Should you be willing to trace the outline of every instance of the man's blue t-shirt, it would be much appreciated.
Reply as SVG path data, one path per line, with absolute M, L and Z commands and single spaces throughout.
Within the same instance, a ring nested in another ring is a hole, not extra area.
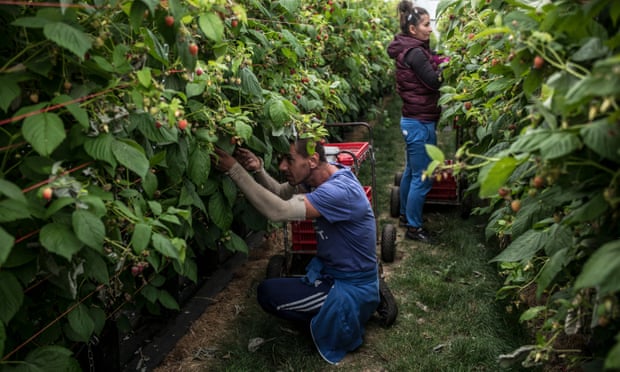
M 305 196 L 321 215 L 316 220 L 315 228 L 317 240 L 317 257 L 321 259 L 324 265 L 333 269 L 347 272 L 354 271 L 367 271 L 376 269 L 376 222 L 372 208 L 364 189 L 355 175 L 347 168 L 341 168 L 325 182 Z

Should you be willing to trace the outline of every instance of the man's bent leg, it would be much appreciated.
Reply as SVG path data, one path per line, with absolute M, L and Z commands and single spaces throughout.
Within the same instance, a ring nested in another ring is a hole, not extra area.
M 262 308 L 267 312 L 284 319 L 288 320 L 309 322 L 313 316 L 317 314 L 333 284 L 332 280 L 326 279 L 322 280 L 318 286 L 311 286 L 302 282 L 300 278 L 292 277 L 288 278 L 273 278 L 267 279 L 260 283 L 257 289 L 257 299 Z

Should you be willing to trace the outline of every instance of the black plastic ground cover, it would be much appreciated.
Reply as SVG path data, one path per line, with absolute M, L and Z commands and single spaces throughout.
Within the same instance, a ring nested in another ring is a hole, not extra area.
M 233 277 L 235 270 L 247 261 L 247 254 L 237 252 L 221 263 L 213 273 L 186 303 L 182 306 L 181 311 L 164 324 L 153 324 L 155 328 L 160 328 L 152 338 L 140 340 L 140 336 L 135 338 L 143 343 L 132 347 L 125 345 L 125 349 L 133 350 L 133 356 L 122 368 L 122 372 L 137 371 L 151 371 L 161 364 L 167 355 L 189 330 L 193 322 L 197 320 L 213 302 L 213 298 L 219 293 L 224 290 Z M 262 243 L 264 236 L 264 232 L 254 232 L 245 239 L 249 249 L 254 249 Z M 122 353 L 129 350 L 119 350 Z
M 208 275 L 200 277 L 198 283 L 178 289 L 178 301 L 181 307 L 180 312 L 170 312 L 168 316 L 155 316 L 149 317 L 139 314 L 135 316 L 136 323 L 130 334 L 120 335 L 115 322 L 109 322 L 99 336 L 94 338 L 96 342 L 85 344 L 75 353 L 83 370 L 92 372 L 99 371 L 112 372 L 151 371 L 159 366 L 180 340 L 189 330 L 191 326 L 213 302 L 213 298 L 225 289 L 233 277 L 236 270 L 247 261 L 247 255 L 241 252 L 216 253 L 218 263 L 216 267 L 208 270 Z M 264 232 L 254 232 L 245 237 L 249 249 L 255 249 L 264 241 Z
M 225 288 L 232 278 L 235 270 L 247 260 L 247 255 L 240 253 L 236 253 L 217 269 L 213 274 L 181 309 L 179 313 L 165 324 L 161 325 L 161 330 L 150 340 L 143 340 L 143 345 L 136 347 L 124 346 L 129 349 L 134 349 L 134 355 L 128 363 L 123 367 L 122 371 L 150 371 L 154 369 L 163 361 L 166 356 L 189 330 L 193 322 L 197 320 L 209 305 L 213 303 L 213 298 Z

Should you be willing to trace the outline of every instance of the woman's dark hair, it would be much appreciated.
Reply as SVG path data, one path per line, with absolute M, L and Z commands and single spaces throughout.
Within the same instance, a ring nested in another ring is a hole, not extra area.
M 409 26 L 413 25 L 417 27 L 420 22 L 423 15 L 429 15 L 428 11 L 423 8 L 414 6 L 410 0 L 401 0 L 398 6 L 398 10 L 400 22 L 401 31 L 405 34 L 409 34 Z

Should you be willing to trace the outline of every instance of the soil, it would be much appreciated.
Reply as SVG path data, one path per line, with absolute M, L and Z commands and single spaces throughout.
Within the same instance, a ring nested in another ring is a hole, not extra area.
M 156 372 L 166 372 L 177 371 L 181 372 L 205 371 L 205 366 L 209 359 L 213 358 L 219 344 L 228 334 L 230 326 L 238 314 L 242 311 L 244 302 L 254 283 L 263 279 L 269 258 L 273 255 L 282 251 L 281 234 L 276 233 L 266 237 L 261 245 L 250 250 L 246 262 L 236 269 L 233 276 L 227 287 L 213 298 L 213 303 L 207 307 L 204 313 L 191 326 L 186 334 L 166 357 L 160 366 L 155 369 Z

